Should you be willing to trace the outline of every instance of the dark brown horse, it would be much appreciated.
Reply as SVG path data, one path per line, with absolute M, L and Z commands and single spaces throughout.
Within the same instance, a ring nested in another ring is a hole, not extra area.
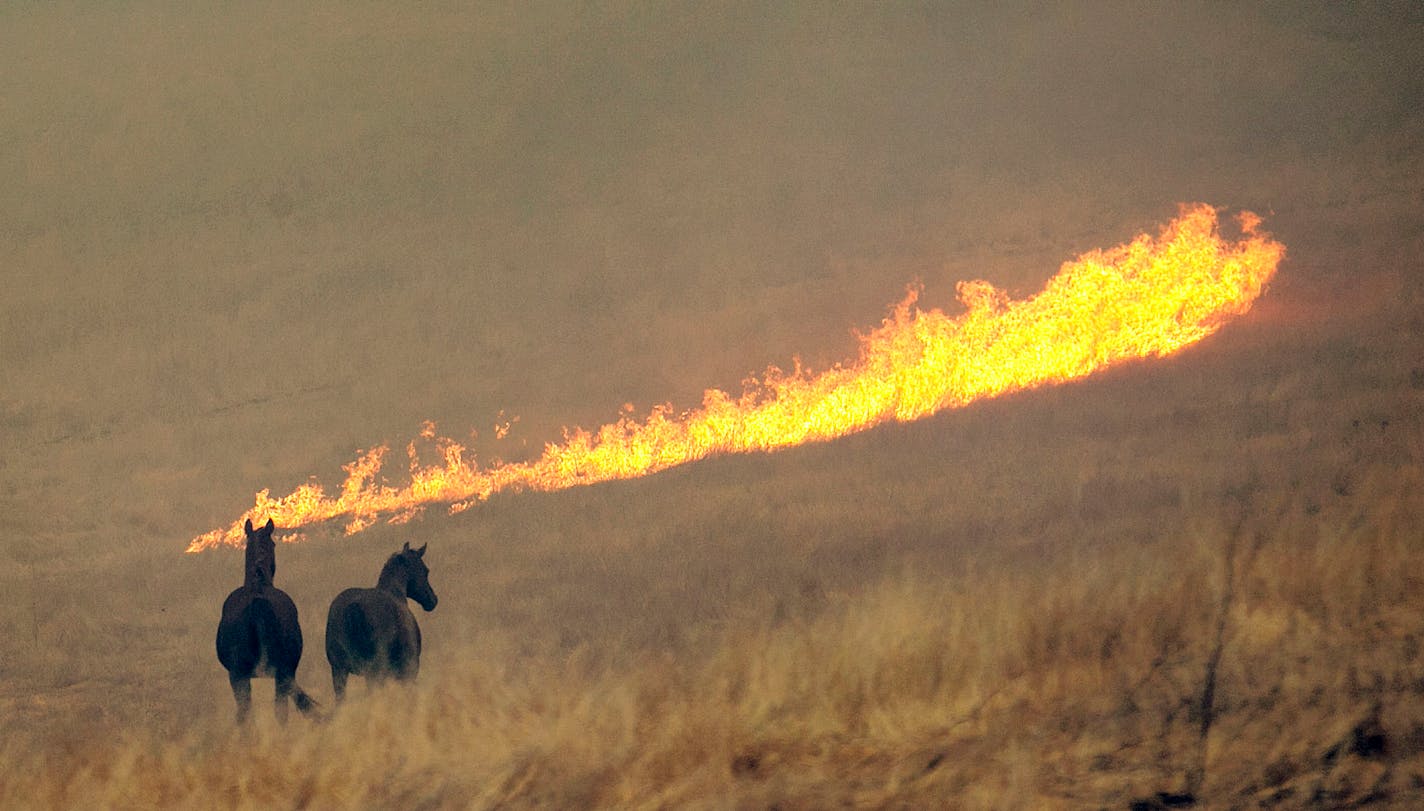
M 287 594 L 273 586 L 275 567 L 274 523 L 270 519 L 263 528 L 254 531 L 250 519 L 246 524 L 246 567 L 244 584 L 229 594 L 224 603 L 216 638 L 218 659 L 227 670 L 237 707 L 238 723 L 247 721 L 251 700 L 250 680 L 255 677 L 271 677 L 276 680 L 275 709 L 277 719 L 285 724 L 287 716 L 287 700 L 290 696 L 300 711 L 310 714 L 316 703 L 295 683 L 295 674 L 302 654 L 303 644 L 296 606 Z
M 407 542 L 401 551 L 391 556 L 382 569 L 375 588 L 350 588 L 337 595 L 329 609 L 326 630 L 326 654 L 332 670 L 334 692 L 338 701 L 343 700 L 348 675 L 362 675 L 370 682 L 379 682 L 391 677 L 402 681 L 414 679 L 418 672 L 422 643 L 420 630 L 406 599 L 415 599 L 427 613 L 435 608 L 438 599 L 428 581 L 429 570 L 423 560 L 426 546 L 412 550 Z

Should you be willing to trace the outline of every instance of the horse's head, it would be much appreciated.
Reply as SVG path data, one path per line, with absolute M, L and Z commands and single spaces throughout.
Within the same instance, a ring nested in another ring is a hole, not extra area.
M 407 596 L 415 601 L 427 612 L 432 611 L 436 606 L 438 599 L 428 580 L 429 570 L 423 560 L 427 545 L 412 550 L 407 542 L 399 556 L 403 559 L 407 575 Z
M 273 520 L 269 518 L 267 525 L 254 531 L 250 518 L 245 524 L 246 542 L 246 584 L 251 585 L 272 585 L 275 575 L 275 544 L 272 537 L 275 528 Z

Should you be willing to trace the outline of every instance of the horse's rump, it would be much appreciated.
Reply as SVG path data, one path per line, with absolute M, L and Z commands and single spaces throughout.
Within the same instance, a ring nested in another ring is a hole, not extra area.
M 418 632 L 413 617 L 403 603 L 379 589 L 352 588 L 340 593 L 329 609 L 326 642 L 328 660 L 332 666 L 346 672 L 364 675 L 403 675 L 418 667 L 419 645 L 415 637 Z
M 218 630 L 216 645 L 219 660 L 227 670 L 238 675 L 257 675 L 294 674 L 303 649 L 300 630 L 295 620 L 295 609 L 288 600 L 273 599 L 285 594 L 270 588 L 272 594 L 235 592 L 230 597 Z M 283 614 L 293 615 L 284 622 Z
M 342 612 L 342 626 L 344 633 L 344 643 L 347 650 L 353 657 L 363 662 L 368 662 L 375 658 L 377 647 L 374 630 L 365 610 L 359 601 L 353 600 L 346 605 Z

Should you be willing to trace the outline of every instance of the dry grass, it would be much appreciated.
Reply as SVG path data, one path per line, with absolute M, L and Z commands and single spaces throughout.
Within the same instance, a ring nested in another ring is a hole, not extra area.
M 236 555 L 176 556 L 178 546 L 119 545 L 85 557 L 29 544 L 6 562 L 5 744 L 0 807 L 624 808 L 1119 807 L 1190 787 L 1209 806 L 1412 806 L 1424 783 L 1424 534 L 1424 388 L 1415 382 L 1420 334 L 1407 332 L 1413 301 L 1370 325 L 1348 324 L 1304 338 L 1265 319 L 1168 364 L 1140 365 L 1085 382 L 776 456 L 714 460 L 647 479 L 554 494 L 511 494 L 467 513 L 342 539 L 329 532 L 280 550 L 279 582 L 297 598 L 309 639 L 301 680 L 318 698 L 329 696 L 320 650 L 325 603 L 342 587 L 371 580 L 382 557 L 403 539 L 427 539 L 441 608 L 421 618 L 429 647 L 419 684 L 356 698 L 331 719 L 276 728 L 260 701 L 256 729 L 241 735 L 210 643 L 219 598 L 236 582 Z M 1203 739 L 1204 693 L 1210 668 L 1214 695 Z
M 1200 694 L 1223 584 L 1225 527 L 1170 533 L 1147 546 L 1110 548 L 1053 566 L 981 571 L 930 580 L 914 574 L 891 577 L 853 595 L 813 595 L 760 619 L 744 618 L 674 646 L 627 651 L 584 643 L 560 650 L 494 630 L 439 649 L 441 657 L 414 688 L 361 693 L 328 721 L 274 729 L 266 717 L 247 735 L 210 722 L 162 741 L 140 727 L 113 740 L 76 736 L 35 751 L 11 738 L 0 786 L 0 805 L 36 807 L 258 807 L 403 808 L 922 807 L 1123 807 L 1129 800 L 1182 789 L 1199 756 Z M 1418 468 L 1388 471 L 1363 485 L 1360 499 L 1308 515 L 1294 501 L 1277 510 L 1253 510 L 1240 529 L 1236 597 L 1230 602 L 1200 794 L 1214 805 L 1346 805 L 1368 799 L 1404 806 L 1424 779 L 1424 610 L 1421 484 Z

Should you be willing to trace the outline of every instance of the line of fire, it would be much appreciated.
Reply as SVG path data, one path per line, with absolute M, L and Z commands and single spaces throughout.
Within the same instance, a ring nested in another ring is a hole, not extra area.
M 276 499 L 265 489 L 256 494 L 255 503 L 228 525 L 195 537 L 186 550 L 191 553 L 244 542 L 243 523 L 272 521 L 285 530 L 342 519 L 349 535 L 382 520 L 402 523 L 433 504 L 458 513 L 504 490 L 548 491 L 647 475 L 714 455 L 770 451 L 837 438 L 890 421 L 909 421 L 1001 394 L 1078 379 L 1127 360 L 1170 355 L 1212 334 L 1226 322 L 1249 311 L 1276 271 L 1285 249 L 1260 229 L 1260 218 L 1246 211 L 1236 215 L 1240 235 L 1224 238 L 1215 207 L 1191 203 L 1154 236 L 1145 233 L 1118 247 L 1091 252 L 1063 265 L 1039 293 L 1017 301 L 983 280 L 958 284 L 959 315 L 920 306 L 918 289 L 912 288 L 876 329 L 861 335 L 858 357 L 820 372 L 771 370 L 749 381 L 739 397 L 708 388 L 700 407 L 680 412 L 665 404 L 638 419 L 628 415 L 595 430 L 571 429 L 531 461 L 477 465 L 459 442 L 438 436 L 428 423 L 420 437 L 435 446 L 443 463 L 413 467 L 405 485 L 389 485 L 379 478 L 389 447 L 375 447 L 344 466 L 346 480 L 332 495 L 315 479 Z

